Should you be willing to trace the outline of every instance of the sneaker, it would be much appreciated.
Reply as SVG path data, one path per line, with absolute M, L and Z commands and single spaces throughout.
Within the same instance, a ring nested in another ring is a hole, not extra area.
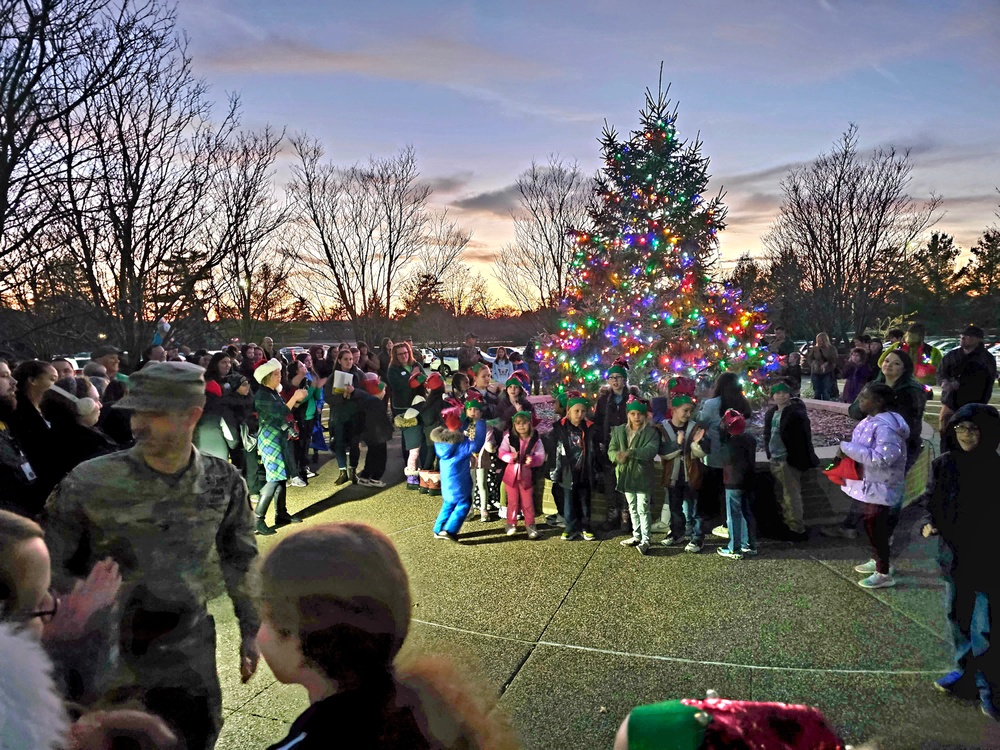
M 513 536 L 516 532 L 516 526 L 514 525 L 507 525 L 506 530 L 506 535 L 509 536 Z
M 590 531 L 582 531 L 582 539 L 589 542 L 596 540 L 596 535 Z
M 661 520 L 658 520 L 651 525 L 650 530 L 651 533 L 670 533 L 670 526 L 669 522 L 665 522 Z
M 660 541 L 661 545 L 668 547 L 679 543 L 683 541 L 683 539 L 669 535 Z
M 731 551 L 726 547 L 719 547 L 717 550 L 717 554 L 725 558 L 737 560 L 742 560 L 743 554 L 739 552 L 735 552 Z
M 571 534 L 567 532 L 563 532 L 560 537 L 561 541 L 573 541 L 578 539 L 579 535 L 575 534 Z
M 747 546 L 742 546 L 740 550 L 740 554 L 744 556 L 755 556 L 758 554 L 758 550 L 756 548 L 752 548 Z
M 883 575 L 876 572 L 859 582 L 858 585 L 864 588 L 871 589 L 877 588 L 892 587 L 897 583 L 891 575 Z
M 631 547 L 640 546 L 641 540 L 633 537 L 629 537 L 620 541 L 620 545 L 624 547 Z
M 644 556 L 648 554 L 650 544 L 646 543 L 641 543 L 635 547 L 640 554 Z
M 485 523 L 490 521 L 490 515 L 488 511 L 480 511 L 480 522 Z
M 529 539 L 534 540 L 539 538 L 539 535 L 534 525 L 529 525 L 527 533 Z
M 858 573 L 867 574 L 877 573 L 875 560 L 872 559 L 865 563 L 855 566 L 854 571 Z M 890 565 L 889 572 L 889 576 L 894 575 L 895 571 L 894 566 Z
M 973 700 L 979 697 L 978 690 L 973 680 L 967 678 L 963 671 L 955 670 L 938 679 L 933 683 L 935 688 L 940 691 L 958 698 Z
M 728 528 L 724 525 L 720 525 L 712 529 L 711 534 L 713 536 L 724 539 L 729 539 L 729 532 Z
M 284 516 L 280 516 L 276 517 L 275 521 L 276 525 L 285 525 L 301 523 L 303 522 L 301 518 L 293 515 L 288 515 Z
M 304 487 L 308 486 L 306 481 L 299 477 L 295 477 L 290 480 L 289 485 L 295 487 Z
M 440 540 L 447 540 L 451 537 L 448 533 L 443 530 L 434 533 L 434 538 Z
M 550 521 L 549 525 L 557 527 L 565 528 L 565 518 L 561 515 L 557 515 L 554 523 Z
M 685 546 L 684 551 L 690 553 L 700 553 L 703 548 L 703 543 L 692 541 Z
M 500 505 L 498 510 L 498 514 L 500 518 L 506 518 L 507 516 L 507 507 L 502 505 Z
M 319 475 L 314 471 L 311 468 L 307 467 L 306 470 L 306 477 L 309 478 L 313 478 Z

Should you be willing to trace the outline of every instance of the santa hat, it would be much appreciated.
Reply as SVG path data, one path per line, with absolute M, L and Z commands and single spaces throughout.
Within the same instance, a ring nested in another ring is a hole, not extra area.
M 461 417 L 460 410 L 454 407 L 444 410 L 442 413 L 446 429 L 453 432 L 461 431 Z
M 724 414 L 722 418 L 722 425 L 730 435 L 741 435 L 745 431 L 746 423 L 746 419 L 741 413 L 734 409 L 728 409 Z
M 512 378 L 519 380 L 518 384 L 523 388 L 521 389 L 526 389 L 529 383 L 530 379 L 529 374 L 521 370 L 516 370 L 513 374 Z M 508 384 L 511 382 L 508 380 Z
M 862 473 L 859 467 L 855 461 L 847 456 L 843 456 L 838 462 L 834 464 L 823 472 L 831 481 L 840 486 L 845 486 L 847 481 L 851 480 L 857 481 L 862 479 Z

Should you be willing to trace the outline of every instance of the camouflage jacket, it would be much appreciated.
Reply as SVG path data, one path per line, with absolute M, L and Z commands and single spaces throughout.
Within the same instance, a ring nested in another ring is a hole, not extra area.
M 214 550 L 243 635 L 256 635 L 260 621 L 252 596 L 252 573 L 257 552 L 245 481 L 231 464 L 193 449 L 192 463 L 178 475 L 164 475 L 147 466 L 137 448 L 83 462 L 61 481 L 47 501 L 43 518 L 55 582 L 71 577 L 85 577 L 95 563 L 109 556 L 118 562 L 124 583 L 121 599 L 124 628 L 128 618 L 170 623 L 178 636 L 204 618 L 212 579 L 216 577 Z

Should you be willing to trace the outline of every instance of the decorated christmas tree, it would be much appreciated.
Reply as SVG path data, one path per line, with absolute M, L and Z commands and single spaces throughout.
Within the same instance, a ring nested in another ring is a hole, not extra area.
M 655 96 L 648 89 L 639 128 L 623 141 L 612 127 L 606 126 L 600 140 L 605 164 L 596 181 L 589 215 L 590 227 L 571 229 L 577 244 L 569 293 L 560 307 L 560 325 L 540 351 L 541 368 L 556 393 L 568 389 L 596 390 L 614 360 L 623 356 L 630 366 L 629 381 L 651 395 L 674 375 L 704 378 L 729 369 L 747 373 L 746 389 L 752 392 L 769 366 L 769 355 L 759 347 L 766 324 L 761 310 L 747 310 L 740 304 L 741 291 L 713 278 L 713 266 L 718 253 L 717 233 L 725 227 L 726 208 L 720 195 L 706 199 L 708 159 L 701 154 L 701 143 L 681 140 L 675 129 L 677 111 L 661 88 Z

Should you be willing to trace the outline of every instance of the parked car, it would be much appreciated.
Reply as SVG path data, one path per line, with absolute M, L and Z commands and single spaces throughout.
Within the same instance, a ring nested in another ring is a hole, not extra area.
M 988 352 L 993 356 L 997 363 L 998 370 L 1000 370 L 1000 342 L 988 348 Z
M 487 354 L 491 362 L 494 361 L 496 357 L 497 349 L 502 347 L 495 346 L 487 348 L 484 358 Z M 512 352 L 516 351 L 523 356 L 524 346 L 503 346 L 509 356 Z
M 443 349 L 438 356 L 432 353 L 431 359 L 425 365 L 430 369 L 439 372 L 444 377 L 450 377 L 453 373 L 459 369 L 458 356 L 458 349 Z
M 85 359 L 79 359 L 73 356 L 58 356 L 53 358 L 53 360 L 58 359 L 64 359 L 69 362 L 77 376 L 81 376 L 83 371 L 83 366 L 89 362 L 89 356 Z
M 946 338 L 937 339 L 928 342 L 933 346 L 940 350 L 944 355 L 960 345 L 960 339 L 956 337 L 948 337 Z

